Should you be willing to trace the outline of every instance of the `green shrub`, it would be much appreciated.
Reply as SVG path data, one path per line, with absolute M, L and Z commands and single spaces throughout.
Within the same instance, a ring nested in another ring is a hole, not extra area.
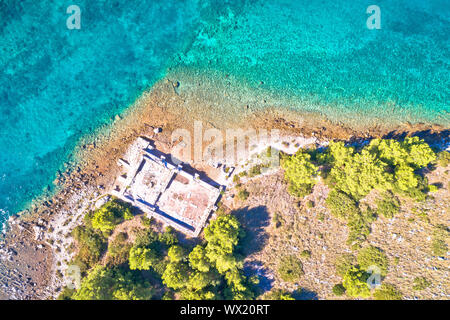
M 314 202 L 310 200 L 308 202 L 307 200 L 306 207 L 309 208 L 313 208 L 314 206 Z
M 398 257 L 394 257 L 394 265 L 398 266 L 397 265 L 399 264 L 400 260 L 400 258 Z
M 107 255 L 108 261 L 107 259 L 109 265 L 120 265 L 128 261 L 129 256 L 129 252 L 132 246 L 132 244 L 127 241 L 127 233 L 119 233 L 109 245 L 108 248 Z
M 145 215 L 141 216 L 141 221 L 142 225 L 146 227 L 150 227 L 152 224 L 154 219 L 152 218 L 154 217 L 149 218 Z
M 273 215 L 272 222 L 274 224 L 275 228 L 277 228 L 281 227 L 282 223 L 283 223 L 283 219 L 281 215 L 278 213 L 276 213 Z
M 448 231 L 447 227 L 444 225 L 437 225 L 434 230 L 433 234 L 432 245 L 432 253 L 437 256 L 445 256 L 448 250 L 448 246 L 446 240 L 447 242 L 449 232 Z
M 239 173 L 239 177 L 243 177 L 248 175 L 249 174 L 245 171 L 243 171 Z
M 357 261 L 361 269 L 365 270 L 367 272 L 371 266 L 377 266 L 380 270 L 381 276 L 386 276 L 388 269 L 388 259 L 385 253 L 380 249 L 371 245 L 360 250 L 357 256 Z
M 261 174 L 261 165 L 256 165 L 251 168 L 250 167 L 249 173 L 249 177 L 253 177 L 257 176 Z
M 403 295 L 402 295 L 400 291 L 398 291 L 394 285 L 388 284 L 383 283 L 383 284 L 374 291 L 373 296 L 375 300 L 402 300 Z
M 390 192 L 385 194 L 385 196 L 381 199 L 377 200 L 376 204 L 377 206 L 377 213 L 382 215 L 386 217 L 387 218 L 392 218 L 397 214 L 399 213 L 400 209 L 400 202 L 397 197 L 396 197 L 391 193 Z
M 293 255 L 289 255 L 282 258 L 279 262 L 277 271 L 280 277 L 283 281 L 293 283 L 297 282 L 304 273 L 302 264 L 300 260 Z
M 432 242 L 432 253 L 437 256 L 443 256 L 447 253 L 448 249 L 448 246 L 444 239 L 439 239 L 435 238 Z
M 337 284 L 333 286 L 332 290 L 333 294 L 337 296 L 341 296 L 345 294 L 346 290 L 344 286 L 341 284 Z
M 360 209 L 358 207 L 357 202 L 353 198 L 342 192 L 336 190 L 332 190 L 329 194 L 326 200 L 326 204 L 332 215 L 343 220 L 347 220 L 349 216 L 360 213 Z
M 162 298 L 162 300 L 175 300 L 174 292 L 171 290 L 169 290 L 165 292 Z
M 81 226 L 77 226 L 72 232 L 72 235 L 76 241 L 78 246 L 78 253 L 74 258 L 73 262 L 79 266 L 82 272 L 84 272 L 88 269 L 95 265 L 100 259 L 102 255 L 106 248 L 106 239 L 97 231 L 91 228 Z
M 66 287 L 62 290 L 62 291 L 57 298 L 57 300 L 72 300 L 72 297 L 75 292 L 75 290 L 74 289 L 70 289 Z
M 348 238 L 347 240 L 347 244 L 352 246 L 353 249 L 359 249 L 364 241 L 366 240 L 369 235 L 371 231 L 371 226 L 372 222 L 377 218 L 369 208 L 368 210 L 364 211 L 359 214 L 351 214 L 348 219 L 347 226 L 349 230 Z
M 237 195 L 238 199 L 241 199 L 239 200 L 243 201 L 247 200 L 250 194 L 247 190 L 243 189 L 239 191 Z
M 300 255 L 302 258 L 309 259 L 311 256 L 311 252 L 308 250 L 303 250 Z
M 428 193 L 433 193 L 437 191 L 438 191 L 439 187 L 437 185 L 431 184 L 432 185 L 428 185 L 427 189 Z
M 135 237 L 134 246 L 139 247 L 151 247 L 155 242 L 159 241 L 159 239 L 160 235 L 156 232 L 151 229 L 152 228 L 149 228 L 145 229 L 139 229 L 136 233 Z
M 356 262 L 356 260 L 355 256 L 349 253 L 347 253 L 338 257 L 335 262 L 336 274 L 342 277 L 347 273 Z
M 450 152 L 446 151 L 442 151 L 438 153 L 437 158 L 437 159 L 439 166 L 443 167 L 447 167 L 450 163 Z
M 431 286 L 431 282 L 424 277 L 416 277 L 413 281 L 413 290 L 417 290 L 418 291 L 423 290 Z

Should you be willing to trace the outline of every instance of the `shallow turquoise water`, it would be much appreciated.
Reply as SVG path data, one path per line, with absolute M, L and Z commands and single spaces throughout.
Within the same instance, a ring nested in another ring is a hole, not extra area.
M 291 98 L 293 109 L 317 111 L 337 120 L 350 116 L 356 112 L 362 116 L 383 116 L 413 122 L 422 121 L 449 125 L 450 51 L 450 3 L 445 0 L 376 0 L 329 1 L 319 0 L 298 1 L 279 0 L 275 1 L 251 1 L 237 10 L 231 10 L 217 19 L 215 24 L 204 23 L 191 47 L 175 62 L 199 70 L 219 72 L 239 77 L 253 88 L 264 88 Z M 366 26 L 366 8 L 373 4 L 379 5 L 381 12 L 381 30 L 369 30 Z
M 68 159 L 79 138 L 108 123 L 164 74 L 167 65 L 185 67 L 217 74 L 230 74 L 255 87 L 262 87 L 302 102 L 291 106 L 300 110 L 319 111 L 337 119 L 351 113 L 362 112 L 368 116 L 379 114 L 411 120 L 449 125 L 449 89 L 450 9 L 447 0 L 347 1 L 307 0 L 254 0 L 206 1 L 194 0 L 90 1 L 86 0 L 64 1 L 3 0 L 0 4 L 0 136 L 0 216 L 20 211 L 32 199 L 51 187 L 56 173 Z M 81 30 L 67 30 L 65 9 L 72 4 L 80 5 L 82 12 Z M 381 30 L 367 30 L 366 25 L 366 8 L 375 2 L 381 9 Z
M 0 206 L 3 214 L 16 212 L 24 207 L 30 200 L 51 188 L 57 171 L 69 156 L 80 137 L 109 122 L 155 81 L 163 75 L 168 58 L 183 47 L 198 14 L 197 1 L 93 1 L 85 0 L 69 1 L 1 0 L 0 5 L 0 118 L 1 122 L 0 141 Z M 66 8 L 75 2 L 81 9 L 81 30 L 69 30 L 66 26 Z

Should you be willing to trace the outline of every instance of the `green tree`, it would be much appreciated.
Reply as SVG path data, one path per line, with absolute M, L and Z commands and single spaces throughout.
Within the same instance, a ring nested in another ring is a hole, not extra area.
M 74 258 L 74 263 L 78 265 L 83 272 L 95 265 L 100 259 L 102 255 L 106 248 L 106 240 L 101 233 L 91 228 L 82 226 L 76 226 L 72 232 L 72 235 L 76 241 L 78 245 L 78 250 L 77 254 Z
M 316 178 L 318 171 L 318 167 L 314 165 L 311 161 L 311 156 L 301 150 L 295 154 L 291 156 L 286 157 L 282 162 L 282 166 L 285 171 L 285 178 L 288 182 L 289 186 L 289 191 L 294 195 L 302 197 L 311 192 L 312 188 L 316 183 Z
M 411 167 L 405 164 L 401 164 L 395 168 L 395 185 L 399 190 L 403 191 L 407 191 L 418 186 L 419 182 L 419 177 L 414 173 L 414 169 Z
M 207 290 L 193 290 L 185 288 L 180 291 L 180 295 L 181 299 L 186 300 L 214 300 L 218 298 L 217 294 L 215 292 Z
M 396 166 L 406 162 L 406 159 L 408 156 L 407 150 L 402 146 L 400 142 L 392 139 L 373 139 L 368 146 L 368 150 L 372 153 L 377 155 L 381 159 L 382 159 L 391 165 Z
M 403 141 L 402 145 L 407 149 L 408 153 L 407 157 L 406 162 L 416 168 L 421 168 L 426 166 L 430 163 L 436 159 L 436 155 L 427 143 L 423 140 L 418 137 L 408 137 Z
M 378 157 L 392 166 L 407 165 L 417 169 L 417 168 L 421 168 L 427 165 L 436 159 L 436 156 L 428 144 L 418 137 L 407 137 L 404 141 L 400 142 L 392 139 L 375 139 L 371 141 L 368 149 L 373 153 L 377 154 Z
M 231 215 L 221 215 L 215 220 L 211 222 L 209 226 L 205 230 L 205 239 L 207 242 L 205 249 L 206 255 L 209 261 L 215 264 L 216 268 L 222 273 L 236 265 L 236 260 L 233 255 L 234 249 L 242 235 L 240 224 L 236 217 Z
M 213 273 L 211 272 L 201 272 L 195 271 L 197 272 L 193 272 L 190 276 L 187 284 L 187 288 L 197 291 L 205 288 L 211 285 L 213 286 L 217 284 L 217 280 Z
M 163 282 L 165 285 L 176 290 L 186 287 L 189 280 L 190 271 L 186 264 L 178 262 L 174 262 L 168 264 L 162 276 Z
M 368 271 L 370 266 L 375 266 L 379 268 L 382 276 L 386 276 L 388 269 L 388 259 L 385 253 L 380 249 L 371 245 L 360 250 L 357 257 L 357 261 L 361 269 Z
M 99 230 L 103 232 L 110 232 L 114 230 L 115 226 L 126 220 L 132 219 L 133 216 L 128 205 L 118 200 L 113 200 L 108 202 L 98 209 L 94 211 L 92 215 L 90 214 L 87 216 L 93 228 Z
M 206 251 L 203 246 L 199 245 L 197 245 L 189 254 L 189 261 L 192 267 L 197 270 L 203 272 L 207 272 L 209 271 L 211 266 L 210 265 L 209 261 L 206 255 Z
M 155 252 L 151 249 L 133 246 L 130 250 L 129 255 L 129 266 L 131 270 L 149 270 L 151 266 L 153 266 L 157 259 Z
M 346 290 L 346 294 L 351 297 L 357 297 L 368 298 L 370 295 L 370 289 L 367 283 L 369 276 L 365 271 L 353 265 L 347 272 L 343 278 L 343 285 Z
M 373 189 L 385 190 L 391 187 L 392 176 L 386 172 L 386 164 L 381 161 L 374 155 L 365 149 L 363 149 L 360 153 L 356 153 L 350 158 L 339 166 L 335 166 L 331 169 L 330 174 L 331 179 L 334 184 L 336 189 L 341 191 L 349 195 L 358 200 L 365 196 Z
M 172 262 L 179 262 L 183 260 L 186 256 L 186 254 L 184 248 L 179 245 L 174 245 L 169 248 L 168 253 L 169 260 Z
M 143 278 L 132 273 L 116 267 L 110 269 L 100 266 L 96 266 L 81 283 L 81 287 L 76 291 L 72 297 L 75 300 L 116 300 L 121 299 L 146 300 L 151 299 L 154 293 L 154 290 Z
M 330 163 L 334 165 L 339 167 L 343 165 L 347 162 L 351 160 L 355 151 L 353 147 L 346 147 L 344 143 L 342 142 L 330 142 L 327 152 L 325 154 L 324 162 L 326 163 Z
M 237 268 L 232 269 L 227 271 L 225 275 L 226 280 L 228 285 L 225 291 L 225 299 L 242 300 L 246 300 L 253 299 L 254 295 L 249 285 L 248 280 L 242 273 L 242 271 Z

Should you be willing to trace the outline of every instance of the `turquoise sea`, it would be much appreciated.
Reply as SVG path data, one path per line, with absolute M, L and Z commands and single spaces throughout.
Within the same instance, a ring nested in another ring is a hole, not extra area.
M 69 161 L 74 148 L 80 138 L 111 122 L 115 115 L 124 111 L 143 92 L 164 76 L 168 66 L 213 76 L 229 75 L 251 87 L 263 89 L 295 102 L 289 107 L 303 111 L 317 111 L 337 120 L 348 115 L 399 117 L 405 121 L 435 123 L 450 127 L 449 89 L 450 85 L 450 6 L 447 0 L 364 0 L 340 1 L 316 0 L 127 0 L 47 0 L 0 0 L 0 220 L 25 208 L 33 198 L 53 189 L 52 181 L 65 162 Z M 72 4 L 81 8 L 81 29 L 70 30 L 66 27 L 67 9 Z M 366 7 L 375 4 L 380 7 L 381 30 L 368 30 Z

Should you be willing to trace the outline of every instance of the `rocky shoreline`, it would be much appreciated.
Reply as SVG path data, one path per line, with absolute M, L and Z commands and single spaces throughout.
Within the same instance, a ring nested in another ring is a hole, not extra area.
M 180 84 L 174 80 L 162 79 L 150 92 L 145 94 L 121 117 L 117 117 L 107 133 L 81 143 L 77 150 L 79 161 L 75 167 L 59 175 L 55 183 L 60 189 L 53 197 L 35 203 L 30 209 L 10 218 L 0 241 L 0 299 L 55 299 L 64 285 L 64 272 L 72 256 L 70 248 L 72 244 L 71 230 L 81 223 L 84 213 L 95 207 L 97 200 L 112 188 L 118 170 L 117 161 L 133 141 L 140 136 L 151 137 L 163 152 L 170 150 L 173 146 L 170 134 L 174 129 L 185 128 L 192 130 L 193 120 L 202 119 L 206 127 L 224 129 L 232 123 L 216 119 L 206 112 L 198 113 L 202 103 L 197 103 L 195 108 L 189 108 L 193 105 L 192 98 L 188 94 L 184 96 L 173 89 Z M 291 136 L 314 137 L 320 140 L 336 138 L 351 141 L 357 141 L 371 137 L 380 137 L 390 134 L 395 137 L 413 133 L 421 133 L 433 143 L 448 146 L 448 131 L 441 127 L 426 125 L 408 125 L 395 131 L 390 128 L 377 127 L 360 132 L 313 116 L 306 121 L 296 121 L 299 114 L 267 108 L 265 112 L 253 112 L 238 121 L 234 121 L 233 127 L 247 127 L 278 129 L 283 133 Z M 155 128 L 162 128 L 162 133 L 156 133 Z

